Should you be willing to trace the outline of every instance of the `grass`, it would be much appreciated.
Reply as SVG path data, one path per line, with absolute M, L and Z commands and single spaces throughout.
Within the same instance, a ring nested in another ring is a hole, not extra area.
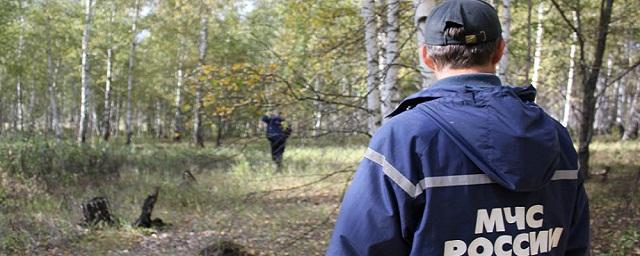
M 228 142 L 221 148 L 210 147 L 197 149 L 185 144 L 147 143 L 129 147 L 96 143 L 91 146 L 79 147 L 72 143 L 57 143 L 44 140 L 0 141 L 0 152 L 10 152 L 0 157 L 0 254 L 21 255 L 42 254 L 105 255 L 177 255 L 192 254 L 214 242 L 223 239 L 246 245 L 254 253 L 266 255 L 322 255 L 326 248 L 342 193 L 364 151 L 365 139 L 350 138 L 339 143 L 332 139 L 318 141 L 292 140 L 286 151 L 285 166 L 279 173 L 271 162 L 264 139 L 251 139 Z M 594 143 L 593 168 L 612 167 L 606 182 L 598 175 L 587 182 L 587 189 L 591 200 L 594 255 L 640 255 L 640 200 L 637 180 L 640 147 L 637 142 L 622 143 Z M 78 225 L 82 220 L 80 204 L 95 196 L 107 196 L 119 222 L 117 226 L 88 229 Z M 160 187 L 160 195 L 153 214 L 172 225 L 161 231 L 131 228 L 131 223 L 137 218 L 143 200 L 156 187 Z M 187 169 L 198 179 L 196 184 L 186 185 L 181 177 Z

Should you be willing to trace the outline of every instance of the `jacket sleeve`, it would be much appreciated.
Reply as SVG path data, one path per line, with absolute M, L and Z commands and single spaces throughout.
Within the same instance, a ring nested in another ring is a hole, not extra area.
M 326 255 L 407 255 L 410 250 L 410 243 L 403 236 L 403 226 L 402 208 L 408 205 L 408 196 L 404 191 L 396 189 L 390 180 L 383 174 L 381 166 L 365 158 L 358 168 L 350 187 L 345 195 L 328 250 Z
M 570 230 L 569 229 L 567 248 L 565 255 L 570 256 L 579 256 L 590 255 L 590 221 L 588 199 L 583 184 L 580 184 L 574 212 L 574 216 Z

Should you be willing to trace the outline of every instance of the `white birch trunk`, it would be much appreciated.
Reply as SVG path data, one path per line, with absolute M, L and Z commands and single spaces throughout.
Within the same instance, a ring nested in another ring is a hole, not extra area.
M 156 138 L 161 138 L 163 134 L 162 125 L 162 108 L 161 104 L 159 100 L 157 100 L 155 104 L 155 110 L 156 114 L 155 121 L 155 126 Z
M 87 112 L 88 106 L 89 66 L 89 62 L 88 57 L 90 33 L 91 28 L 92 10 L 92 0 L 85 0 L 85 25 L 83 33 L 82 46 L 82 61 L 81 84 L 81 96 L 80 113 L 78 135 L 77 139 L 79 143 L 83 143 L 86 141 L 87 125 Z
M 36 90 L 36 86 L 35 77 L 31 77 L 31 90 L 29 96 L 28 109 L 27 107 L 26 117 L 28 117 L 28 130 L 29 132 L 33 132 L 35 128 L 35 119 L 34 110 L 35 102 L 36 94 L 35 96 Z
M 399 0 L 387 0 L 386 21 L 387 19 L 385 52 L 385 70 L 384 81 L 381 90 L 381 112 L 383 124 L 386 120 L 384 118 L 393 111 L 395 106 L 395 101 L 399 101 L 399 89 L 397 86 L 398 71 L 399 73 L 398 58 L 399 56 L 398 47 L 399 23 L 398 16 L 400 5 Z
M 58 109 L 56 97 L 57 95 L 56 84 L 57 76 L 59 69 L 60 64 L 60 60 L 57 61 L 55 65 L 53 62 L 53 56 L 52 42 L 50 30 L 51 18 L 48 13 L 46 19 L 47 21 L 46 30 L 47 50 L 46 48 L 47 58 L 47 74 L 48 90 L 49 102 L 50 124 L 49 128 L 53 129 L 55 138 L 59 141 L 62 137 L 59 121 Z
M 49 71 L 49 84 L 48 88 L 49 98 L 49 107 L 51 115 L 51 127 L 57 140 L 62 139 L 62 131 L 60 125 L 60 121 L 57 100 L 57 76 L 59 72 L 60 60 L 57 61 L 55 65 L 49 63 L 53 61 L 49 60 L 51 57 L 50 55 L 48 58 L 48 65 L 52 65 L 54 66 L 47 69 L 54 69 L 51 71 Z
M 542 41 L 544 30 L 543 26 L 544 16 L 544 3 L 540 3 L 538 6 L 538 14 L 537 21 L 538 21 L 536 33 L 536 38 L 534 58 L 533 66 L 532 85 L 538 89 L 539 83 L 540 71 L 541 63 L 542 47 L 543 49 Z
M 379 84 L 380 80 L 379 76 L 380 72 L 378 60 L 378 53 L 379 51 L 377 38 L 378 34 L 377 21 L 375 11 L 375 0 L 363 0 L 362 15 L 364 19 L 365 33 L 365 45 L 367 60 L 367 108 L 369 112 L 368 117 L 368 126 L 369 134 L 373 135 L 379 127 L 381 123 L 381 116 L 379 110 L 381 105 L 380 100 Z
M 570 51 L 570 59 L 567 83 L 565 101 L 564 105 L 563 118 L 562 122 L 563 126 L 568 127 L 570 120 L 572 108 L 572 97 L 574 81 L 575 71 L 575 59 L 576 47 L 575 43 L 572 43 Z
M 15 112 L 16 118 L 16 129 L 19 131 L 23 131 L 24 127 L 23 104 L 23 100 L 22 77 L 23 70 L 22 67 L 20 69 L 17 74 L 16 83 L 16 108 Z M 25 20 L 24 13 L 25 1 L 21 0 L 19 2 L 19 10 L 20 14 L 19 19 L 19 25 L 20 27 L 19 32 L 17 54 L 17 59 L 21 67 L 23 64 L 22 56 L 24 45 L 24 34 Z
M 128 73 L 127 95 L 126 110 L 125 124 L 126 136 L 126 143 L 127 145 L 131 144 L 132 140 L 133 133 L 132 128 L 132 96 L 133 82 L 134 78 L 133 73 L 135 65 L 135 58 L 137 43 L 136 39 L 137 35 L 137 20 L 139 15 L 139 11 L 140 7 L 139 0 L 136 0 L 134 4 L 135 12 L 132 23 L 131 32 L 131 46 L 129 58 Z
M 1 135 L 5 127 L 5 122 L 4 117 L 5 119 L 4 112 L 4 103 L 3 98 L 0 94 L 0 133 Z M 3 78 L 3 71 L 4 70 L 0 69 L 0 91 L 4 90 L 3 89 L 3 82 L 2 84 Z
M 111 2 L 111 11 L 109 19 L 109 24 L 108 41 L 107 58 L 106 62 L 107 66 L 104 96 L 103 122 L 102 127 L 103 132 L 102 136 L 104 141 L 108 141 L 110 137 L 111 133 L 111 96 L 112 78 L 113 80 L 112 73 L 113 49 L 112 36 L 113 25 L 115 16 L 115 3 Z
M 204 147 L 204 143 L 203 139 L 201 114 L 203 102 L 202 101 L 202 89 L 204 81 L 198 81 L 196 89 L 195 98 L 195 103 L 193 112 L 194 116 L 193 127 L 193 141 L 197 146 Z M 208 14 L 203 11 L 200 18 L 200 26 L 199 49 L 199 61 L 200 75 L 204 75 L 203 69 L 205 65 L 206 54 L 207 48 L 208 26 Z
M 508 75 L 508 71 L 509 57 L 508 48 L 510 36 L 511 14 L 511 9 L 510 0 L 502 0 L 501 18 L 502 20 L 502 37 L 506 44 L 505 45 L 504 53 L 499 63 L 498 68 L 498 72 L 500 79 L 504 82 L 509 82 Z
M 183 126 L 182 115 L 181 110 L 182 98 L 183 76 L 184 78 L 183 69 L 183 63 L 185 47 L 185 41 L 184 37 L 180 34 L 180 44 L 178 52 L 178 65 L 176 77 L 177 81 L 176 89 L 175 102 L 174 130 L 174 141 L 180 141 L 182 137 L 183 131 Z
M 640 122 L 640 107 L 638 107 L 639 103 L 638 103 L 640 96 L 640 83 L 636 82 L 636 88 L 635 93 L 629 104 L 629 108 L 626 115 L 625 120 L 625 127 L 626 125 L 625 131 L 623 135 L 622 140 L 631 140 L 635 132 L 637 132 L 638 126 L 638 122 Z
M 314 114 L 314 129 L 312 133 L 312 136 L 319 136 L 322 125 L 323 114 L 322 113 L 322 104 L 320 101 L 316 100 L 313 104 L 315 109 Z M 318 92 L 321 90 L 323 81 L 322 77 L 319 74 L 316 78 L 314 91 Z

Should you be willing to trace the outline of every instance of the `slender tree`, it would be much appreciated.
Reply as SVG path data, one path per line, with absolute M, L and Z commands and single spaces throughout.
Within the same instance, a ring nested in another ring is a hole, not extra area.
M 569 63 L 569 68 L 567 76 L 568 77 L 567 81 L 566 92 L 564 107 L 562 124 L 566 127 L 569 127 L 571 112 L 572 104 L 573 90 L 575 70 L 575 66 L 576 44 L 577 36 L 574 31 L 572 34 L 572 43 L 570 48 Z M 573 12 L 573 20 L 575 24 L 577 18 L 575 12 Z
M 134 77 L 133 73 L 135 65 L 135 59 L 137 44 L 137 20 L 139 15 L 140 9 L 140 0 L 135 0 L 134 7 L 134 15 L 132 23 L 131 32 L 131 45 L 129 57 L 128 72 L 127 94 L 126 111 L 125 123 L 126 135 L 126 145 L 131 145 L 133 133 L 132 128 L 132 91 L 133 87 Z
M 394 101 L 399 100 L 399 89 L 397 84 L 399 68 L 398 63 L 399 56 L 398 45 L 398 38 L 400 30 L 398 15 L 399 14 L 400 4 L 399 0 L 387 0 L 386 17 L 386 30 L 385 53 L 385 67 L 384 80 L 381 89 L 381 112 L 384 124 L 384 118 L 394 110 Z
M 544 2 L 540 2 L 538 6 L 537 19 L 536 39 L 533 65 L 532 85 L 539 89 L 539 83 L 541 65 L 542 57 L 542 52 L 543 44 L 542 42 L 544 31 L 543 23 L 544 19 Z
M 204 144 L 202 130 L 202 115 L 201 115 L 203 103 L 202 96 L 202 90 L 204 81 L 197 80 L 195 99 L 193 113 L 194 117 L 193 124 L 193 140 L 196 145 L 200 147 L 204 147 Z M 206 61 L 208 29 L 208 11 L 205 10 L 208 8 L 201 8 L 200 15 L 200 26 L 198 54 L 198 63 L 201 77 L 206 75 L 204 69 L 206 64 L 205 61 Z
M 380 79 L 379 75 L 380 73 L 378 59 L 379 61 L 378 54 L 379 50 L 378 45 L 378 28 L 375 9 L 375 0 L 363 0 L 362 15 L 364 17 L 365 35 L 365 45 L 367 60 L 367 108 L 369 112 L 368 119 L 368 124 L 369 134 L 373 135 L 380 125 L 381 123 L 381 114 L 379 110 L 381 106 L 379 86 Z
M 18 9 L 19 13 L 19 31 L 17 53 L 17 64 L 18 68 L 16 80 L 16 105 L 15 109 L 16 117 L 16 122 L 17 130 L 23 131 L 24 122 L 23 109 L 24 111 L 23 102 L 23 91 L 22 76 L 24 68 L 23 65 L 23 59 L 22 57 L 24 45 L 25 19 L 25 7 L 26 3 L 25 0 L 20 0 Z
M 83 33 L 82 46 L 82 62 L 81 85 L 81 96 L 80 113 L 78 134 L 77 139 L 79 143 L 84 143 L 86 139 L 87 131 L 87 113 L 89 102 L 88 103 L 89 95 L 89 58 L 88 60 L 90 34 L 92 18 L 92 6 L 93 0 L 85 0 L 85 25 Z
M 499 63 L 498 73 L 500 78 L 504 82 L 508 82 L 508 75 L 509 53 L 508 48 L 510 36 L 511 16 L 511 0 L 502 0 L 502 8 L 500 13 L 502 22 L 502 37 L 506 44 L 504 54 L 501 59 Z
M 111 8 L 109 18 L 109 29 L 107 37 L 107 42 L 108 46 L 107 50 L 106 69 L 106 75 L 104 97 L 103 119 L 102 130 L 102 136 L 105 141 L 109 140 L 111 133 L 111 96 L 113 75 L 112 73 L 113 51 L 113 27 L 116 9 L 115 4 L 112 0 L 111 4 Z
M 183 35 L 179 33 L 178 37 L 180 37 L 180 42 L 178 48 L 178 65 L 176 75 L 176 87 L 175 104 L 174 127 L 174 141 L 180 141 L 182 137 L 184 130 L 183 126 L 181 106 L 182 102 L 182 91 L 184 74 L 183 68 L 185 45 L 185 39 Z

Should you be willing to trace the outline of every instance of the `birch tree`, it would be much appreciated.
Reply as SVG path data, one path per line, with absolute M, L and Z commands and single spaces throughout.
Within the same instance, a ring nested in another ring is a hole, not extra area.
M 111 7 L 109 19 L 109 29 L 107 42 L 108 46 L 107 50 L 106 69 L 106 75 L 104 97 L 103 119 L 102 130 L 102 135 L 104 140 L 107 141 L 109 140 L 111 133 L 111 101 L 112 79 L 113 81 L 112 73 L 113 51 L 113 27 L 115 15 L 115 3 L 111 1 Z
M 599 20 L 597 28 L 597 37 L 595 45 L 593 49 L 593 60 L 589 64 L 586 59 L 586 40 L 583 34 L 583 29 L 579 21 L 576 26 L 568 17 L 556 0 L 551 0 L 551 2 L 558 11 L 567 26 L 577 35 L 579 56 L 580 72 L 582 79 L 582 90 L 583 98 L 581 104 L 581 117 L 579 125 L 580 129 L 578 141 L 578 149 L 579 165 L 580 171 L 585 177 L 589 177 L 589 161 L 590 155 L 589 146 L 593 137 L 593 125 L 594 121 L 596 100 L 595 95 L 596 87 L 601 70 L 606 44 L 613 7 L 614 0 L 601 0 Z M 577 20 L 580 21 L 580 13 L 577 13 Z
M 542 42 L 544 30 L 543 26 L 544 16 L 544 3 L 542 2 L 538 4 L 537 21 L 536 37 L 534 58 L 533 65 L 532 85 L 537 88 L 539 87 L 539 81 L 541 65 L 542 52 L 543 44 Z
M 127 96 L 126 109 L 125 125 L 126 133 L 126 143 L 127 145 L 131 144 L 133 134 L 132 127 L 132 92 L 134 79 L 133 70 L 134 72 L 136 50 L 137 44 L 137 21 L 139 14 L 140 4 L 139 0 L 135 0 L 134 7 L 134 13 L 131 30 L 131 45 L 128 64 Z
M 375 0 L 363 0 L 362 15 L 364 19 L 365 33 L 365 45 L 367 61 L 367 108 L 369 112 L 368 119 L 368 126 L 369 134 L 373 135 L 379 127 L 381 123 L 381 114 L 379 110 L 381 106 L 379 86 L 380 76 L 378 58 L 378 53 L 379 51 L 377 37 L 378 39 L 378 28 L 375 10 Z
M 623 135 L 622 140 L 629 140 L 637 136 L 640 124 L 640 102 L 639 104 L 640 98 L 640 84 L 636 80 L 636 85 L 635 92 L 632 97 L 629 106 L 625 120 L 626 129 L 624 131 Z
M 15 108 L 16 122 L 17 130 L 23 131 L 24 122 L 23 111 L 24 110 L 23 103 L 23 94 L 22 75 L 24 70 L 22 57 L 24 45 L 25 16 L 25 6 L 26 4 L 24 0 L 20 0 L 18 10 L 20 12 L 19 19 L 19 30 L 17 52 L 17 64 L 18 68 L 16 80 L 16 104 Z
M 508 75 L 509 53 L 508 48 L 510 36 L 511 14 L 511 5 L 510 0 L 502 0 L 501 18 L 502 24 L 502 37 L 505 42 L 504 54 L 501 59 L 499 63 L 498 73 L 500 78 L 504 82 L 508 82 Z
M 569 127 L 570 118 L 572 105 L 572 101 L 575 70 L 575 66 L 576 44 L 577 36 L 574 31 L 572 34 L 572 43 L 570 48 L 569 63 L 569 68 L 567 76 L 568 77 L 567 82 L 565 99 L 562 124 L 566 127 Z M 573 20 L 575 25 L 577 17 L 575 12 L 573 12 Z
M 176 88 L 175 103 L 174 128 L 174 141 L 180 141 L 182 137 L 183 131 L 182 112 L 181 114 L 182 94 L 183 80 L 184 76 L 183 72 L 184 53 L 185 49 L 185 40 L 184 36 L 180 34 L 180 42 L 178 48 L 178 65 L 176 73 Z
M 204 81 L 198 81 L 196 86 L 195 99 L 193 111 L 194 118 L 193 119 L 193 140 L 196 145 L 200 147 L 204 147 L 204 144 L 202 130 L 202 119 L 201 113 L 203 104 L 202 95 L 202 89 Z M 200 29 L 199 36 L 198 59 L 198 63 L 201 76 L 204 76 L 205 72 L 204 71 L 207 50 L 208 24 L 208 20 L 206 8 L 202 8 L 200 12 Z
M 82 46 L 82 57 L 81 55 L 82 62 L 81 85 L 81 96 L 80 113 L 78 134 L 77 139 L 79 143 L 84 143 L 86 139 L 88 116 L 87 116 L 89 92 L 88 93 L 89 81 L 89 59 L 88 61 L 90 35 L 92 15 L 92 6 L 93 0 L 85 0 L 85 25 L 83 33 Z
M 387 0 L 386 13 L 386 32 L 385 55 L 385 65 L 384 80 L 381 89 L 381 111 L 383 124 L 385 121 L 385 117 L 391 113 L 394 109 L 394 101 L 399 100 L 399 89 L 397 86 L 397 82 L 399 69 L 398 62 L 399 55 L 398 48 L 398 39 L 400 27 L 399 24 L 398 16 L 400 5 L 399 0 Z

